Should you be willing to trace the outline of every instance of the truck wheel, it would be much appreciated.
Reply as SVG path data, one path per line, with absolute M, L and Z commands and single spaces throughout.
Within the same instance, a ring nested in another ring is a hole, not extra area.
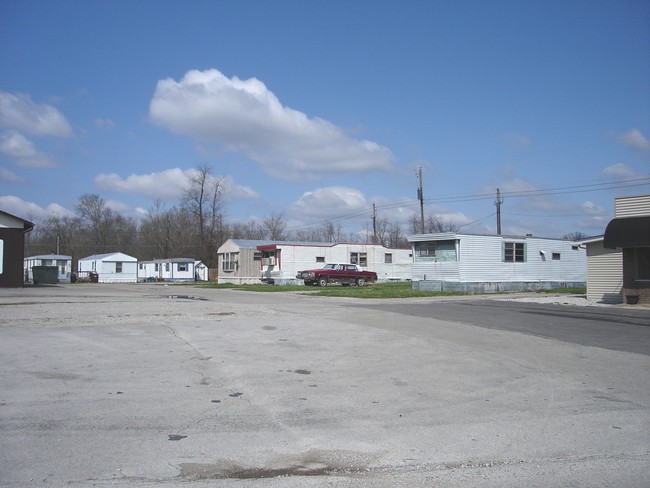
M 365 279 L 363 278 L 358 278 L 356 282 L 357 286 L 361 287 L 365 285 L 366 283 Z
M 318 285 L 322 287 L 326 286 L 328 282 L 327 277 L 322 277 L 318 279 Z

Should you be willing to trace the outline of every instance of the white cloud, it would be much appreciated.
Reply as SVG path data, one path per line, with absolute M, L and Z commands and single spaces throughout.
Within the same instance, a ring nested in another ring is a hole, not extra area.
M 9 182 L 14 183 L 20 183 L 26 181 L 22 177 L 5 168 L 0 167 L 0 180 Z
M 47 155 L 37 150 L 33 143 L 21 134 L 14 130 L 10 130 L 0 133 L 0 153 L 4 154 L 11 161 L 18 166 L 29 168 L 41 168 L 52 167 L 56 165 L 54 161 Z
M 650 141 L 637 129 L 633 129 L 624 134 L 618 135 L 615 137 L 621 142 L 627 146 L 633 149 L 643 151 L 645 152 L 650 151 Z
M 33 134 L 51 136 L 66 137 L 72 135 L 72 130 L 70 126 L 62 113 L 52 106 L 47 104 L 35 104 L 28 95 L 20 94 L 13 94 L 5 92 L 0 92 L 0 127 L 6 127 Z
M 522 135 L 514 134 L 506 134 L 502 139 L 509 145 L 516 147 L 520 147 L 529 146 L 533 142 L 527 137 Z
M 622 163 L 618 163 L 607 167 L 602 170 L 602 174 L 607 177 L 623 180 L 635 179 L 641 177 L 633 169 L 626 165 Z
M 275 95 L 260 81 L 254 78 L 242 80 L 236 77 L 229 79 L 216 69 L 204 71 L 191 70 L 178 82 L 172 79 L 160 80 L 150 104 L 150 118 L 156 124 L 167 128 L 177 134 L 189 136 L 197 140 L 216 143 L 259 164 L 264 171 L 277 178 L 290 179 L 316 178 L 322 173 L 335 172 L 386 171 L 391 169 L 393 158 L 390 150 L 371 141 L 353 139 L 337 126 L 321 118 L 310 118 L 302 112 L 283 106 Z
M 5 195 L 0 197 L 0 208 L 12 214 L 25 219 L 33 221 L 42 219 L 53 216 L 71 216 L 75 214 L 62 206 L 56 203 L 52 203 L 44 208 L 32 202 L 28 202 L 14 195 Z
M 327 187 L 306 192 L 295 202 L 289 208 L 288 213 L 296 218 L 311 219 L 320 219 L 324 220 L 337 219 L 341 217 L 359 214 L 366 219 L 370 218 L 369 205 L 361 191 L 352 188 L 340 187 Z
M 181 198 L 185 190 L 189 188 L 190 178 L 196 173 L 195 169 L 182 170 L 178 167 L 162 171 L 145 174 L 131 174 L 125 179 L 115 173 L 102 173 L 97 175 L 94 180 L 96 186 L 102 190 L 123 193 L 135 194 L 153 199 L 168 200 L 176 200 Z M 259 194 L 249 187 L 237 184 L 233 177 L 227 176 L 221 180 L 224 187 L 224 197 L 228 200 L 234 200 L 259 197 Z
M 114 123 L 111 119 L 105 118 L 96 118 L 94 121 L 95 126 L 99 128 L 106 129 L 111 129 L 114 127 Z
M 585 201 L 580 205 L 581 211 L 590 216 L 607 216 L 607 211 L 598 205 L 590 201 Z

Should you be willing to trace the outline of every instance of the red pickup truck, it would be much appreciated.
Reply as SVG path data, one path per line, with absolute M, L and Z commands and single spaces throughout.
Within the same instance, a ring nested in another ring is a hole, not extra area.
M 358 286 L 363 286 L 367 283 L 375 282 L 378 275 L 374 272 L 362 270 L 355 264 L 326 264 L 323 268 L 311 270 L 299 271 L 295 277 L 304 280 L 305 285 L 314 285 L 325 286 L 329 283 L 339 283 L 343 285 L 355 284 Z

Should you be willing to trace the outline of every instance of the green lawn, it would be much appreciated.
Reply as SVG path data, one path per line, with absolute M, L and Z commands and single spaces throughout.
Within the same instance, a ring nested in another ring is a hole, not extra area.
M 287 286 L 262 284 L 248 285 L 220 285 L 212 283 L 200 286 L 212 288 L 234 289 L 255 292 L 300 292 L 309 293 L 316 296 L 346 297 L 355 298 L 403 298 L 444 296 L 465 295 L 466 293 L 421 291 L 412 290 L 411 282 L 398 282 L 394 283 L 376 283 L 362 287 L 352 286 L 330 285 L 322 288 L 315 286 Z M 586 290 L 582 288 L 563 288 L 552 290 L 546 290 L 539 293 L 552 293 L 585 294 Z

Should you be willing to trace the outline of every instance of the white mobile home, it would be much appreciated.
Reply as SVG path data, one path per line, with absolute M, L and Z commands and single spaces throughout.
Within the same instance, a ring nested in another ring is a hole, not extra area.
M 481 235 L 450 233 L 416 235 L 409 237 L 413 252 L 412 279 L 414 288 L 425 290 L 485 292 L 520 291 L 561 287 L 584 286 L 586 281 L 586 256 L 585 247 L 571 241 L 523 236 Z
M 195 281 L 195 260 L 192 258 L 171 258 L 169 259 L 158 259 L 151 261 L 142 261 L 138 263 L 138 281 Z
M 307 269 L 322 268 L 325 264 L 334 262 L 356 264 L 363 268 L 377 273 L 379 281 L 410 280 L 411 249 L 393 249 L 371 244 L 291 242 L 284 241 L 228 240 L 218 251 L 219 274 L 218 283 L 257 283 L 261 280 L 268 283 L 283 284 L 303 284 L 295 278 L 298 271 Z
M 95 273 L 99 283 L 133 283 L 137 282 L 137 258 L 119 252 L 88 256 L 78 261 L 78 272 L 80 278 L 88 277 Z
M 33 267 L 38 267 L 45 266 L 57 268 L 57 277 L 59 282 L 64 283 L 70 283 L 72 275 L 72 256 L 53 254 L 49 254 L 47 255 L 42 255 L 26 257 L 24 260 L 24 272 L 26 280 L 33 282 L 34 278 Z
M 376 272 L 379 282 L 410 280 L 412 258 L 411 249 L 399 249 L 387 248 L 381 245 L 350 243 L 295 243 L 277 242 L 272 244 L 260 245 L 256 248 L 261 252 L 262 267 L 261 272 L 261 278 L 263 282 L 282 284 L 302 284 L 302 280 L 296 280 L 296 274 L 301 270 L 322 268 L 326 263 L 348 263 L 355 264 L 363 269 Z

